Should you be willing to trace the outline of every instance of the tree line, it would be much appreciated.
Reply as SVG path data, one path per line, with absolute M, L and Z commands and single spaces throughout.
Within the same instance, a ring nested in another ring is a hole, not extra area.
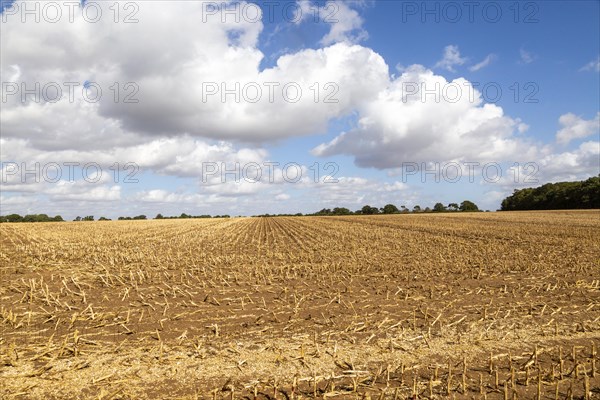
M 343 207 L 338 207 L 331 209 L 325 208 L 315 213 L 309 214 L 298 213 L 292 214 L 267 214 L 255 215 L 252 217 L 297 216 L 332 216 L 355 215 L 395 214 L 408 213 L 433 212 L 480 211 L 475 203 L 465 200 L 460 205 L 456 203 L 451 203 L 445 206 L 441 203 L 437 203 L 431 208 L 427 207 L 423 209 L 417 204 L 410 210 L 404 206 L 398 207 L 392 204 L 388 204 L 383 207 L 379 208 L 366 205 L 359 210 L 353 211 Z M 37 214 L 27 215 L 23 217 L 18 214 L 12 214 L 5 216 L 0 216 L 0 222 L 61 222 L 65 220 L 59 215 L 52 217 L 45 214 Z M 158 220 L 165 219 L 194 219 L 217 218 L 230 218 L 230 215 L 199 215 L 195 216 L 184 213 L 178 216 L 164 216 L 159 213 L 154 219 Z M 128 217 L 121 216 L 116 219 L 121 220 L 147 220 L 148 218 L 145 214 L 132 217 Z M 76 222 L 95 221 L 95 217 L 90 215 L 82 217 L 78 216 L 72 220 Z M 104 217 L 100 217 L 97 221 L 111 221 L 111 219 Z
M 583 181 L 548 183 L 536 188 L 528 188 L 516 190 L 501 202 L 501 211 L 532 210 L 584 209 L 600 209 L 600 175 Z
M 403 205 L 399 208 L 393 204 L 387 204 L 383 207 L 379 208 L 367 205 L 353 212 L 347 208 L 339 207 L 331 209 L 325 208 L 316 213 L 312 214 L 317 216 L 330 215 L 365 215 L 388 214 L 417 213 L 440 212 L 475 212 L 480 211 L 477 205 L 471 201 L 466 200 L 459 204 L 455 203 L 449 203 L 447 206 L 439 202 L 434 205 L 433 208 L 427 207 L 423 208 L 419 205 L 415 205 L 412 210 Z
M 46 214 L 30 214 L 23 216 L 16 214 L 10 214 L 5 216 L 0 216 L 0 223 L 5 222 L 14 222 L 12 223 L 19 222 L 61 222 L 65 220 L 58 214 L 54 217 L 50 217 Z
M 575 209 L 600 209 L 600 175 L 582 181 L 550 183 L 534 188 L 518 189 L 502 201 L 500 211 L 534 210 Z M 398 207 L 393 204 L 387 204 L 381 208 L 365 205 L 360 209 L 353 211 L 345 207 L 325 208 L 315 213 L 309 214 L 296 213 L 292 214 L 267 214 L 255 215 L 254 217 L 289 216 L 328 216 L 361 215 L 392 214 L 437 212 L 474 212 L 481 211 L 476 204 L 468 200 L 459 203 L 443 204 L 439 202 L 432 207 L 423 208 L 419 205 L 415 205 L 412 209 L 402 206 Z M 7 222 L 61 222 L 65 220 L 59 215 L 51 217 L 46 214 L 30 214 L 23 216 L 16 214 L 0 216 L 0 223 Z M 230 215 L 202 215 L 194 216 L 183 213 L 178 216 L 164 216 L 158 213 L 154 219 L 191 219 L 214 218 L 230 218 Z M 118 217 L 118 220 L 147 220 L 146 214 L 132 217 Z M 95 221 L 94 216 L 77 216 L 73 221 Z M 110 221 L 110 218 L 100 217 L 97 221 Z
M 22 216 L 18 214 L 12 214 L 4 216 L 0 216 L 0 223 L 7 222 L 15 223 L 26 222 L 64 222 L 65 220 L 59 215 L 51 217 L 45 214 L 33 214 Z M 204 215 L 194 216 L 183 213 L 179 216 L 163 216 L 162 214 L 158 214 L 154 219 L 187 219 L 210 218 L 230 218 L 230 215 L 218 215 L 214 216 L 208 215 Z M 121 216 L 116 219 L 120 220 L 146 220 L 148 219 L 146 215 L 137 215 L 139 216 L 130 217 Z M 95 216 L 78 216 L 72 220 L 76 222 L 87 221 L 95 221 Z M 111 221 L 111 218 L 101 217 L 97 221 Z
M 423 208 L 419 205 L 415 205 L 411 210 L 405 206 L 400 206 L 400 208 L 393 204 L 387 204 L 380 208 L 369 205 L 365 205 L 360 209 L 353 211 L 345 207 L 325 208 L 317 212 L 310 214 L 304 214 L 300 213 L 292 214 L 266 214 L 256 215 L 252 217 L 294 216 L 334 216 L 357 215 L 395 214 L 414 213 L 445 212 L 476 212 L 481 211 L 475 203 L 466 199 L 460 205 L 456 203 L 450 203 L 446 206 L 438 202 L 432 208 L 428 207 Z

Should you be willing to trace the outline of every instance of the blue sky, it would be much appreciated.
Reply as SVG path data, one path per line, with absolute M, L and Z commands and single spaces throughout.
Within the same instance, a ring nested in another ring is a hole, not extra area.
M 69 218 L 81 214 L 113 217 L 138 214 L 215 214 L 250 215 L 259 213 L 308 212 L 339 206 L 356 209 L 367 203 L 430 207 L 437 201 L 447 203 L 471 199 L 485 209 L 498 209 L 501 199 L 516 189 L 552 181 L 582 179 L 600 173 L 599 115 L 600 105 L 600 1 L 478 2 L 471 11 L 463 2 L 356 1 L 352 2 L 293 0 L 277 2 L 228 2 L 229 15 L 217 6 L 223 2 L 117 2 L 118 16 L 108 3 L 89 2 L 69 19 L 66 7 L 57 23 L 42 2 L 3 2 L 2 31 L 2 188 L 0 214 L 44 212 L 61 214 Z M 238 182 L 214 173 L 203 183 L 202 167 L 209 163 L 262 163 L 270 161 L 303 166 L 301 182 L 282 181 Z M 278 94 L 273 102 L 234 102 L 231 95 L 220 102 L 220 92 L 205 102 L 206 84 L 255 84 L 264 88 L 265 80 L 280 86 L 296 82 L 304 89 L 299 103 L 289 103 Z M 87 89 L 92 81 L 104 90 L 99 102 L 62 97 L 56 102 L 21 97 L 21 88 L 78 82 Z M 78 167 L 75 181 L 50 182 L 43 173 L 30 172 L 24 179 L 24 166 L 60 164 L 67 162 L 91 163 L 101 174 L 98 180 L 83 179 Z M 459 164 L 464 175 L 469 162 L 476 163 L 472 182 L 465 176 L 457 181 L 407 169 L 407 165 L 441 169 Z M 437 83 L 444 89 L 460 87 L 464 90 L 456 101 L 433 99 L 408 90 Z M 115 162 L 139 165 L 135 183 L 113 178 L 111 167 Z M 336 163 L 338 183 L 322 183 L 325 163 Z M 524 172 L 510 167 L 535 164 L 534 181 L 523 182 Z M 484 179 L 484 164 L 501 169 L 502 179 Z M 334 84 L 336 105 L 323 102 L 327 84 Z M 104 12 L 93 24 L 83 15 L 97 6 Z M 39 23 L 23 11 L 24 7 L 39 7 Z M 315 163 L 319 163 L 321 183 L 312 182 Z M 247 12 L 259 8 L 263 17 L 250 21 Z M 319 87 L 319 102 L 311 101 L 313 83 Z M 112 101 L 115 81 L 119 83 L 119 101 Z M 122 101 L 127 94 L 139 101 L 133 104 Z M 478 90 L 474 99 L 465 100 L 472 89 Z

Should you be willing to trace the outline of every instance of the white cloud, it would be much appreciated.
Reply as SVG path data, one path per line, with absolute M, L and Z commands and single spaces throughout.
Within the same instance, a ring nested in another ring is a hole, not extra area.
M 111 18 L 103 18 L 97 23 L 87 23 L 77 12 L 74 24 L 64 17 L 57 23 L 22 23 L 18 15 L 7 17 L 0 44 L 4 52 L 1 62 L 2 80 L 13 79 L 29 88 L 54 82 L 62 89 L 63 96 L 57 103 L 49 103 L 47 98 L 35 103 L 30 95 L 26 104 L 21 103 L 19 95 L 10 96 L 3 106 L 3 138 L 28 138 L 37 149 L 63 149 L 108 148 L 142 143 L 158 137 L 188 135 L 194 137 L 261 142 L 326 132 L 329 120 L 351 113 L 357 104 L 373 97 L 387 78 L 387 66 L 382 57 L 367 48 L 351 44 L 362 37 L 362 18 L 344 2 L 334 3 L 338 9 L 330 31 L 324 41 L 333 45 L 320 49 L 306 49 L 279 57 L 274 67 L 261 70 L 260 64 L 264 57 L 258 46 L 258 37 L 263 28 L 263 23 L 229 19 L 223 24 L 219 14 L 208 17 L 205 23 L 198 23 L 205 15 L 202 2 L 176 2 L 166 8 L 159 2 L 141 2 L 136 24 L 115 24 Z M 100 101 L 91 104 L 82 99 L 84 81 L 96 82 L 102 90 Z M 79 82 L 71 102 L 65 82 Z M 108 3 L 97 3 L 104 7 L 103 14 L 113 16 Z M 124 103 L 125 95 L 132 95 L 136 103 Z M 234 94 L 224 95 L 225 91 L 234 89 L 239 99 Z M 119 93 L 116 100 L 115 82 L 119 82 Z M 175 20 L 179 29 L 172 29 Z
M 400 191 L 408 189 L 408 185 L 405 183 L 397 181 L 396 181 L 392 183 L 387 183 L 387 182 L 379 189 L 380 191 L 391 192 Z
M 319 8 L 321 17 L 331 21 L 331 27 L 329 33 L 322 38 L 321 44 L 328 45 L 339 42 L 358 43 L 368 38 L 368 33 L 363 28 L 364 21 L 357 11 L 350 8 L 346 1 L 337 1 L 333 2 L 327 2 L 323 8 Z
M 600 141 L 588 141 L 579 145 L 579 147 L 571 151 L 552 153 L 546 155 L 535 161 L 537 167 L 537 171 L 535 177 L 538 183 L 524 185 L 530 187 L 549 182 L 579 180 L 588 178 L 600 174 Z M 526 171 L 521 170 L 519 176 L 524 177 L 527 173 L 531 174 L 534 171 L 530 170 Z
M 478 71 L 483 68 L 487 67 L 489 65 L 497 58 L 495 54 L 489 54 L 489 55 L 485 57 L 482 61 L 470 67 L 469 68 L 470 71 L 474 72 Z
M 580 71 L 591 71 L 600 72 L 600 56 L 595 60 L 593 60 L 588 63 L 581 68 Z
M 465 64 L 468 58 L 461 57 L 460 52 L 457 45 L 449 45 L 445 47 L 444 52 L 443 58 L 435 64 L 434 68 L 443 68 L 451 72 L 455 72 L 454 66 L 459 66 Z
M 593 120 L 586 120 L 572 113 L 568 113 L 560 116 L 559 122 L 562 127 L 556 134 L 556 141 L 560 144 L 567 144 L 573 140 L 587 137 L 598 133 L 600 129 L 600 111 Z
M 350 8 L 349 4 L 362 4 L 362 2 L 343 1 L 337 0 L 326 1 L 322 7 L 310 0 L 297 0 L 296 3 L 299 9 L 296 14 L 295 23 L 299 24 L 305 21 L 318 22 L 326 23 L 330 25 L 330 31 L 319 41 L 324 46 L 342 42 L 355 44 L 367 39 L 368 35 L 367 31 L 363 29 L 364 20 L 356 10 Z
M 62 182 L 53 186 L 45 193 L 49 195 L 50 200 L 63 201 L 80 201 L 93 202 L 116 201 L 121 200 L 121 187 L 117 185 L 109 186 L 102 186 L 88 187 L 84 184 L 72 184 Z
M 275 196 L 275 198 L 276 200 L 281 201 L 285 201 L 290 199 L 291 197 L 291 196 L 285 193 L 281 193 Z
M 469 82 L 462 78 L 449 82 L 444 78 L 421 66 L 411 66 L 400 77 L 390 82 L 377 98 L 360 110 L 360 118 L 355 128 L 338 136 L 328 143 L 322 144 L 313 149 L 313 154 L 320 156 L 330 156 L 336 154 L 354 155 L 356 164 L 362 167 L 372 167 L 384 169 L 401 167 L 403 162 L 456 161 L 495 161 L 509 159 L 515 155 L 534 155 L 536 149 L 514 133 L 523 129 L 519 120 L 505 116 L 501 107 L 491 104 L 484 104 L 481 95 Z M 439 99 L 425 97 L 425 92 L 437 88 Z M 457 92 L 445 91 L 447 87 L 462 88 Z
M 537 56 L 530 52 L 522 48 L 520 50 L 520 56 L 521 62 L 525 64 L 529 64 L 533 62 L 537 57 Z
M 323 207 L 335 207 L 340 206 L 354 208 L 368 204 L 380 206 L 389 203 L 409 203 L 418 197 L 412 192 L 407 184 L 397 181 L 391 182 L 382 182 L 376 179 L 371 179 L 355 176 L 343 176 L 337 178 L 336 183 L 332 183 L 305 181 L 301 186 L 305 192 L 304 196 L 311 198 L 318 198 Z
M 127 163 L 133 163 L 142 170 L 151 170 L 160 174 L 183 177 L 201 177 L 203 166 L 209 163 L 237 163 L 244 164 L 252 162 L 260 163 L 266 161 L 267 152 L 260 148 L 237 148 L 227 142 L 211 143 L 184 136 L 172 138 L 161 138 L 137 145 L 119 147 L 115 147 L 108 150 L 96 149 L 84 150 L 63 150 L 41 151 L 31 146 L 30 142 L 24 139 L 0 139 L 0 158 L 9 162 L 26 163 L 25 167 L 32 168 L 38 162 L 41 168 L 52 163 L 58 163 L 63 171 L 65 180 L 69 168 L 63 165 L 67 163 L 79 163 L 79 168 L 87 163 L 97 163 L 103 171 L 103 179 L 110 178 L 112 173 L 110 169 L 116 162 L 123 166 Z M 14 175 L 11 179 L 20 179 L 22 167 L 19 167 L 19 173 Z
M 161 189 L 153 189 L 155 190 L 142 191 L 137 193 L 131 197 L 131 201 L 140 201 L 146 203 L 171 204 L 191 204 L 218 203 L 216 204 L 227 202 L 227 200 L 213 195 L 206 195 L 195 193 L 183 193 L 171 192 Z

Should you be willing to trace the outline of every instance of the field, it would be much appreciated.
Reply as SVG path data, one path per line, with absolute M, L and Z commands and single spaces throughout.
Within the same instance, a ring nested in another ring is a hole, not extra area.
M 298 399 L 302 398 L 395 399 L 417 398 L 496 399 L 600 398 L 600 213 L 596 211 L 422 214 L 418 215 L 170 220 L 25 224 L 0 224 L 0 397 L 45 399 L 112 398 Z

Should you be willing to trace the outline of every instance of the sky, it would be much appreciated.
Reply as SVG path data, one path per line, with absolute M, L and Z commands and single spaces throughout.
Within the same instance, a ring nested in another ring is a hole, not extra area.
M 600 1 L 591 1 L 319 1 L 157 1 L 2 1 L 0 28 L 1 111 L 0 116 L 0 214 L 59 214 L 68 219 L 88 215 L 109 217 L 144 215 L 244 215 L 315 212 L 323 208 L 346 207 L 354 211 L 367 204 L 379 207 L 389 203 L 410 208 L 473 201 L 482 209 L 496 210 L 515 189 L 538 186 L 548 182 L 585 179 L 600 174 Z

